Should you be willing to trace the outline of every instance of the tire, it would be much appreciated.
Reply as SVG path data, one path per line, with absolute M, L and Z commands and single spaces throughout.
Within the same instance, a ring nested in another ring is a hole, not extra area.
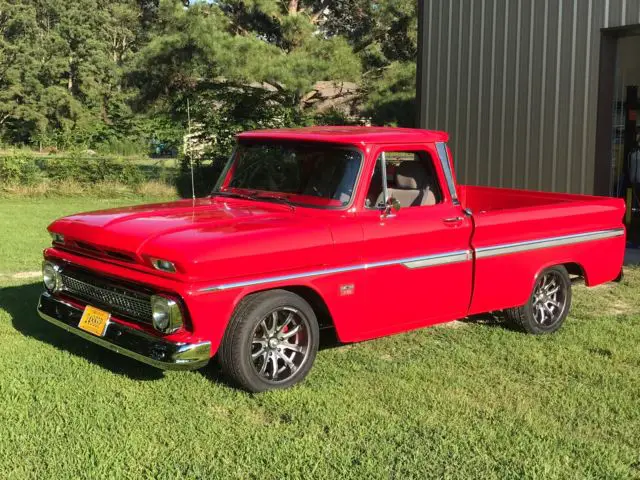
M 570 310 L 572 297 L 572 285 L 568 272 L 564 266 L 555 266 L 545 270 L 538 275 L 528 302 L 522 306 L 505 310 L 507 320 L 518 329 L 534 335 L 554 333 L 562 326 Z
M 247 391 L 256 393 L 274 389 L 288 388 L 302 381 L 310 370 L 317 354 L 319 343 L 319 328 L 317 318 L 312 308 L 304 299 L 286 290 L 272 290 L 251 295 L 244 299 L 237 307 L 228 325 L 218 353 L 219 361 L 223 371 L 230 380 Z

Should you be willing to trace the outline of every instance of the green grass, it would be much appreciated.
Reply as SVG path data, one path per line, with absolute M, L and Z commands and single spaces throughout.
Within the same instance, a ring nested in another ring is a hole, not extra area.
M 491 317 L 434 328 L 364 343 L 321 350 L 308 380 L 292 390 L 251 395 L 227 386 L 212 367 L 198 372 L 162 372 L 96 347 L 41 321 L 35 313 L 40 284 L 0 279 L 0 478 L 400 478 L 640 478 L 640 269 L 628 269 L 624 282 L 591 289 L 576 286 L 572 313 L 562 330 L 553 336 L 532 337 L 508 329 Z M 41 226 L 35 220 L 23 226 L 19 236 L 3 237 L 13 250 Z M 40 257 L 20 247 L 26 266 Z M 90 201 L 79 201 L 64 208 L 94 208 Z M 44 218 L 54 212 L 26 205 Z

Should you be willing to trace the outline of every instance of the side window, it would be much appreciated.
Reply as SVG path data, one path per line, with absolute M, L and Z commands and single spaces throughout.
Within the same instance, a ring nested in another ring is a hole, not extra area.
M 425 152 L 394 152 L 383 152 L 377 159 L 366 200 L 366 208 L 377 208 L 384 205 L 385 183 L 388 196 L 398 200 L 402 208 L 428 206 L 442 202 L 442 196 L 431 156 Z
M 449 192 L 454 203 L 455 204 L 459 203 L 457 196 L 456 188 L 454 183 L 450 159 L 447 151 L 446 144 L 441 142 L 437 142 L 436 146 L 439 158 L 441 162 L 445 175 Z

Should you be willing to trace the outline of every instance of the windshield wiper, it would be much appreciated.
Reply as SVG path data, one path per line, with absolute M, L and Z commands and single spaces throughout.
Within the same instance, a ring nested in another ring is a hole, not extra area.
M 211 196 L 219 196 L 235 198 L 239 198 L 249 200 L 256 200 L 257 197 L 256 197 L 252 195 L 234 192 L 226 191 L 215 191 L 213 192 L 212 192 Z
M 281 203 L 285 204 L 289 206 L 293 209 L 295 209 L 294 205 L 288 198 L 279 196 L 275 196 L 259 194 L 252 198 L 267 201 L 272 201 Z
M 261 201 L 270 201 L 277 202 L 285 204 L 289 206 L 293 209 L 295 209 L 294 204 L 288 199 L 284 197 L 267 195 L 261 194 L 247 194 L 235 192 L 227 191 L 214 191 L 210 196 L 220 196 L 233 198 L 237 198 L 254 201 L 260 200 Z

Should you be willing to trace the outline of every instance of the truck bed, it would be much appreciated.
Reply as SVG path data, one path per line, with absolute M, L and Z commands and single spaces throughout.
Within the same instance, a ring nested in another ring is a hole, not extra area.
M 478 313 L 492 309 L 505 308 L 524 304 L 539 270 L 547 265 L 564 264 L 571 272 L 584 276 L 587 285 L 595 285 L 615 279 L 619 274 L 624 254 L 625 234 L 623 221 L 625 206 L 622 199 L 602 197 L 473 186 L 458 186 L 458 192 L 462 207 L 472 209 L 474 228 L 471 241 L 471 246 L 475 259 L 474 293 L 469 313 Z M 502 285 L 500 295 L 495 294 L 496 285 Z M 499 306 L 494 300 L 499 296 Z
M 536 191 L 478 186 L 460 185 L 458 188 L 458 192 L 461 203 L 465 208 L 469 208 L 476 214 L 482 214 L 499 210 L 519 209 L 549 205 L 561 205 L 573 202 L 598 201 L 604 200 L 606 197 L 600 197 L 559 193 L 542 192 Z

